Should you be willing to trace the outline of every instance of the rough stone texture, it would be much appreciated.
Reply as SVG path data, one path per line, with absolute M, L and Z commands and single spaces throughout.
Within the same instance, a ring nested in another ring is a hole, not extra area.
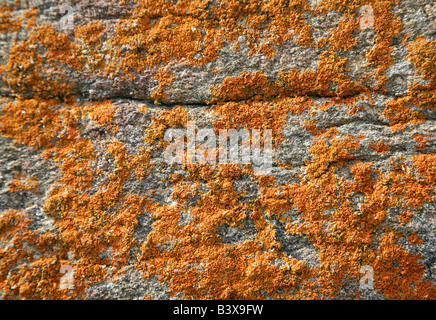
M 238 76 L 241 71 L 255 72 L 260 71 L 271 81 L 277 80 L 280 71 L 286 71 L 292 68 L 300 70 L 315 70 L 322 50 L 315 47 L 301 47 L 294 38 L 276 46 L 276 54 L 270 59 L 261 54 L 248 55 L 244 37 L 239 36 L 240 50 L 236 53 L 230 43 L 224 46 L 216 60 L 199 67 L 176 61 L 166 67 L 176 77 L 167 93 L 165 105 L 154 105 L 151 93 L 159 86 L 155 77 L 157 69 L 148 71 L 131 81 L 114 83 L 110 78 L 70 71 L 68 80 L 76 85 L 76 95 L 82 102 L 98 100 L 112 99 L 116 110 L 112 123 L 119 127 L 117 134 L 98 127 L 91 122 L 83 123 L 82 137 L 92 140 L 97 152 L 105 152 L 105 143 L 114 139 L 123 143 L 129 152 L 134 152 L 144 144 L 142 138 L 158 110 L 170 110 L 173 105 L 181 105 L 187 107 L 191 115 L 210 127 L 215 116 L 211 116 L 207 102 L 212 98 L 211 87 L 222 83 L 225 78 Z M 279 183 L 287 183 L 305 175 L 305 164 L 313 158 L 309 151 L 314 139 L 313 133 L 302 128 L 303 122 L 314 119 L 319 130 L 337 127 L 336 137 L 344 139 L 348 135 L 364 135 L 360 147 L 353 151 L 354 160 L 373 163 L 371 168 L 388 171 L 391 158 L 402 155 L 408 159 L 419 154 L 434 154 L 436 150 L 436 109 L 420 110 L 426 119 L 423 123 L 411 125 L 402 131 L 391 131 L 390 121 L 383 113 L 387 101 L 404 96 L 409 92 L 408 86 L 417 81 L 423 84 L 429 83 L 420 78 L 410 62 L 405 59 L 408 53 L 406 46 L 398 41 L 393 46 L 395 59 L 384 75 L 388 78 L 385 95 L 377 94 L 372 95 L 373 104 L 365 97 L 356 103 L 360 109 L 352 115 L 344 104 L 339 103 L 325 110 L 305 111 L 299 114 L 288 113 L 283 130 L 284 140 L 276 151 L 272 175 Z M 48 159 L 44 159 L 31 147 L 15 146 L 12 139 L 0 137 L 0 212 L 10 209 L 24 210 L 33 220 L 35 229 L 53 229 L 52 218 L 44 213 L 43 206 L 51 186 L 60 178 L 60 172 L 55 163 Z M 134 267 L 128 266 L 117 281 L 104 282 L 87 289 L 86 299 L 140 299 L 146 296 L 156 299 L 169 299 L 165 283 L 161 284 L 156 280 L 145 281 Z M 401 227 L 394 218 L 387 217 L 386 224 L 405 232 L 416 232 L 424 241 L 423 245 L 411 247 L 405 243 L 409 249 L 422 255 L 426 278 L 436 284 L 434 264 L 436 260 L 436 206 L 434 201 L 418 208 L 412 220 Z M 436 3 L 431 0 L 404 0 L 394 7 L 394 14 L 399 17 L 404 28 L 400 33 L 401 38 L 407 32 L 413 39 L 420 35 L 434 41 L 436 34 Z M 127 7 L 121 7 L 116 0 L 87 1 L 73 4 L 75 25 L 84 25 L 91 21 L 101 21 L 110 29 L 120 17 L 128 12 Z M 286 255 L 307 263 L 311 266 L 317 266 L 318 251 L 305 236 L 287 234 L 284 225 L 273 217 L 268 217 L 275 230 L 277 239 Z M 151 190 L 157 191 L 154 201 L 171 204 L 171 187 L 161 180 L 175 172 L 183 174 L 183 170 L 168 168 L 162 170 L 146 181 L 128 180 L 123 191 L 138 195 Z M 374 45 L 374 31 L 366 30 L 358 33 L 358 45 L 352 50 L 340 54 L 348 60 L 348 74 L 353 80 L 365 70 L 364 54 Z M 336 11 L 317 17 L 308 16 L 306 22 L 313 27 L 314 42 L 338 25 L 342 15 Z M 251 221 L 246 220 L 245 230 L 224 225 L 218 231 L 224 243 L 237 243 L 254 237 L 255 227 Z M 59 7 L 66 2 L 56 0 L 44 1 L 35 0 L 32 4 L 39 8 L 37 21 L 58 24 L 60 18 Z M 8 185 L 18 173 L 34 176 L 41 182 L 40 194 L 29 192 L 8 192 Z M 22 30 L 18 33 L 12 32 L 0 33 L 0 64 L 6 63 L 13 40 L 26 39 L 28 31 Z M 152 229 L 153 220 L 145 213 L 139 216 L 135 236 L 139 244 L 144 243 Z M 259 187 L 250 176 L 236 181 L 236 189 L 247 192 L 246 199 L 254 199 L 260 194 Z M 115 166 L 112 159 L 100 156 L 94 166 L 106 172 L 115 171 Z M 431 137 L 424 150 L 415 148 L 416 142 L 413 136 L 417 134 Z M 386 153 L 372 151 L 368 146 L 373 141 L 381 141 L 389 148 Z M 357 288 L 357 283 L 349 283 L 337 297 L 345 299 Z M 362 297 L 370 299 L 384 299 L 383 295 L 368 291 Z M 0 93 L 4 97 L 13 97 L 12 92 L 3 85 Z M 154 154 L 153 163 L 163 163 L 163 154 Z M 313 97 L 314 105 L 322 105 L 326 97 Z M 95 181 L 90 193 L 96 192 L 104 181 Z M 337 173 L 342 176 L 351 176 L 345 167 Z M 356 196 L 352 203 L 356 208 L 361 200 Z M 149 107 L 147 114 L 139 111 L 142 106 Z M 279 167 L 277 161 L 292 165 L 288 167 Z M 292 211 L 287 214 L 298 219 L 298 212 Z M 311 1 L 312 5 L 321 1 Z
M 307 48 L 299 46 L 295 39 L 286 41 L 274 49 L 278 52 L 270 59 L 260 54 L 248 55 L 249 50 L 245 44 L 246 38 L 242 35 L 238 39 L 240 52 L 233 51 L 233 44 L 225 45 L 217 59 L 201 68 L 188 66 L 186 62 L 174 62 L 166 67 L 175 75 L 171 90 L 168 94 L 167 100 L 168 104 L 203 104 L 211 98 L 210 87 L 221 83 L 225 77 L 233 77 L 245 70 L 250 72 L 261 71 L 270 79 L 276 79 L 280 71 L 285 71 L 291 68 L 301 70 L 308 69 L 315 70 L 321 50 L 316 48 Z M 128 12 L 129 5 L 120 7 L 117 1 L 104 0 L 95 2 L 87 1 L 79 1 L 75 4 L 65 1 L 45 1 L 33 0 L 33 5 L 39 8 L 38 22 L 48 22 L 55 26 L 59 26 L 61 17 L 60 8 L 69 3 L 74 10 L 74 25 L 79 26 L 92 21 L 102 21 L 108 29 L 116 23 L 116 19 Z M 97 100 L 115 98 L 128 98 L 153 101 L 149 93 L 157 88 L 157 82 L 153 79 L 154 71 L 150 70 L 131 82 L 126 83 L 121 81 L 115 86 L 113 80 L 92 75 L 85 78 L 74 72 L 71 79 L 76 85 L 78 92 L 87 99 Z M 429 1 L 401 1 L 400 5 L 396 6 L 393 12 L 401 21 L 404 28 L 399 35 L 410 34 L 413 40 L 418 34 L 430 39 L 435 37 L 436 23 L 434 17 L 436 3 Z M 407 84 L 423 80 L 415 75 L 415 71 L 409 62 L 404 59 L 407 53 L 404 45 L 394 44 L 394 62 L 385 74 L 389 81 L 386 87 L 388 95 L 401 96 L 407 92 Z M 354 50 L 347 51 L 343 56 L 349 60 L 349 74 L 352 79 L 365 69 L 363 56 L 374 44 L 374 32 L 369 28 L 358 33 L 358 44 Z M 330 12 L 319 17 L 307 16 L 306 23 L 312 26 L 314 42 L 336 27 L 341 18 L 340 13 Z M 13 39 L 19 40 L 26 37 L 25 31 L 0 34 L 0 62 L 4 62 Z M 13 3 L 13 0 L 7 0 L 6 3 Z M 216 72 L 214 68 L 221 69 Z

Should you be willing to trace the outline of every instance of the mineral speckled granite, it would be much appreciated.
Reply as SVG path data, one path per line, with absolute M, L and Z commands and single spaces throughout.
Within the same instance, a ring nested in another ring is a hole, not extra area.
M 0 295 L 4 299 L 436 299 L 436 3 L 432 0 L 97 0 L 71 1 L 41 0 L 19 1 L 1 0 L 0 11 Z M 253 164 L 229 164 L 198 161 L 168 164 L 164 156 L 172 142 L 165 139 L 167 131 L 189 132 L 189 123 L 195 123 L 197 133 L 211 128 L 218 138 L 220 129 L 256 130 L 272 132 L 273 162 L 270 172 L 256 175 Z

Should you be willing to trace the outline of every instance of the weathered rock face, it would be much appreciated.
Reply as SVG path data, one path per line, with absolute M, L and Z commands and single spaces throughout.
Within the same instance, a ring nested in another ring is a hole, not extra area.
M 0 9 L 0 92 L 2 96 L 0 107 L 0 231 L 1 239 L 0 289 L 4 299 L 124 298 L 275 299 L 363 298 L 368 299 L 436 299 L 436 221 L 435 190 L 436 168 L 436 64 L 436 4 L 429 0 L 415 1 L 373 0 L 275 1 L 190 0 L 168 1 L 32 1 L 28 3 L 6 0 Z M 189 140 L 197 133 L 197 147 L 204 143 L 199 134 L 209 127 L 218 139 L 220 129 L 248 130 L 253 140 L 257 128 L 265 138 L 268 129 L 272 130 L 273 156 L 271 171 L 257 175 L 252 164 L 223 164 L 216 155 L 213 163 L 189 162 Z M 186 135 L 183 146 L 184 164 L 167 164 L 164 152 L 175 143 L 166 134 L 173 128 Z M 61 266 L 69 266 L 74 273 L 74 285 L 65 287 Z M 189 122 L 195 122 L 196 131 L 190 133 Z M 373 273 L 373 284 L 362 281 Z

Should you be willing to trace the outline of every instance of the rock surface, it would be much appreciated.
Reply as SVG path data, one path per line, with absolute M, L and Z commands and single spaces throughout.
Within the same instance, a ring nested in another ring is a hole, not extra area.
M 436 100 L 436 3 L 431 0 L 373 1 L 266 1 L 275 9 L 284 4 L 281 12 L 262 7 L 272 21 L 262 21 L 265 15 L 239 16 L 235 12 L 248 9 L 235 1 L 157 1 L 153 7 L 150 1 L 29 1 L 34 11 L 6 0 L 0 16 L 0 64 L 2 68 L 0 118 L 0 229 L 1 240 L 0 291 L 4 298 L 88 299 L 251 298 L 436 299 Z M 166 165 L 164 157 L 164 130 L 171 128 L 186 128 L 188 118 L 202 128 L 273 129 L 274 149 L 272 172 L 267 176 L 258 176 L 244 166 Z M 224 42 L 210 62 L 191 63 L 199 57 L 207 57 L 215 47 L 209 43 L 194 49 L 196 32 Z M 70 290 L 60 290 L 60 265 L 73 265 L 75 286 Z M 19 230 L 19 211 L 31 222 L 28 227 L 38 239 L 30 251 L 19 239 L 33 243 Z M 362 4 L 374 7 L 374 27 L 362 29 L 359 23 Z M 374 271 L 374 288 L 359 289 L 362 265 L 369 265 Z M 269 39 L 279 39 L 287 26 L 281 14 L 294 23 L 296 33 L 265 48 L 260 45 Z M 63 5 L 73 10 L 72 29 L 64 29 Z M 226 5 L 227 19 L 202 14 L 212 12 L 220 4 Z M 117 24 L 127 21 L 126 41 L 117 37 Z M 8 18 L 25 17 L 18 28 Z M 267 51 L 251 52 L 250 41 Z M 10 244 L 18 248 L 22 255 L 14 256 Z M 259 28 L 246 25 L 260 18 Z M 23 25 L 34 17 L 35 23 L 27 29 Z M 309 27 L 311 38 L 300 37 Z M 232 30 L 236 20 L 242 29 Z

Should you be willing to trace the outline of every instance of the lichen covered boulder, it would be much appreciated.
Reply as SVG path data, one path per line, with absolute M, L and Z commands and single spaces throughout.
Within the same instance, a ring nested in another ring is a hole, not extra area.
M 209 0 L 4 1 L 0 8 L 0 292 L 3 299 L 436 299 L 436 187 L 436 4 L 430 0 L 267 0 L 263 1 Z M 270 142 L 272 159 L 267 171 L 259 171 L 253 161 L 222 161 L 222 134 L 240 133 L 235 156 L 243 158 L 244 150 L 255 160 L 256 140 L 265 152 Z M 177 161 L 168 161 L 168 149 L 179 151 Z

